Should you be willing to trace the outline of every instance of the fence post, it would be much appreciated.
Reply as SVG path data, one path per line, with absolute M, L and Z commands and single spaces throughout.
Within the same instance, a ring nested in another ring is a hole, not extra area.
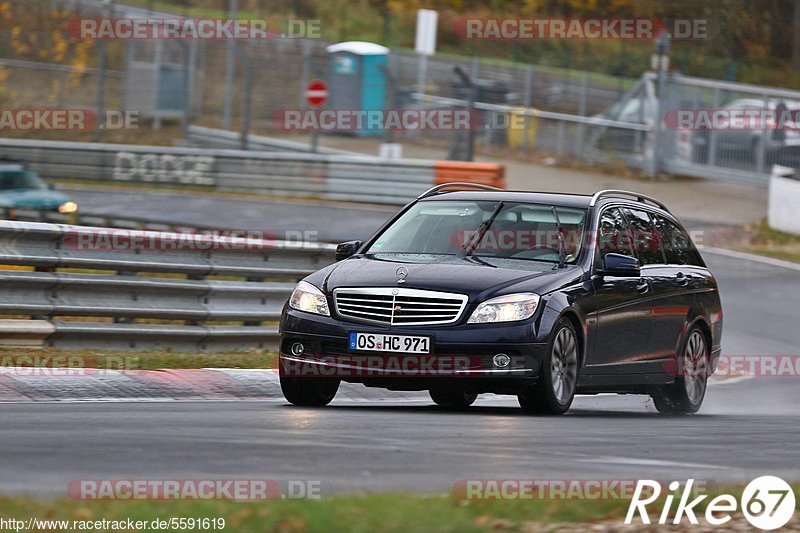
M 559 120 L 558 132 L 557 141 L 557 154 L 559 158 L 563 155 L 564 150 L 565 134 L 565 120 Z
M 528 114 L 528 110 L 530 109 L 532 100 L 533 80 L 533 66 L 529 64 L 526 68 L 523 101 L 523 106 L 525 109 L 525 113 L 523 119 L 523 126 L 522 145 L 524 149 L 530 148 L 528 144 L 528 132 L 530 125 L 530 117 Z
M 194 46 L 186 42 L 179 42 L 182 46 L 184 65 L 183 93 L 184 103 L 182 117 L 182 134 L 184 139 L 188 139 L 188 130 L 190 122 L 191 96 L 191 79 L 192 69 L 190 63 L 191 52 L 190 48 Z
M 582 89 L 579 104 L 579 114 L 581 117 L 585 117 L 587 113 L 587 105 L 589 86 L 589 73 L 585 70 L 582 77 Z M 586 125 L 583 121 L 579 125 L 576 155 L 583 157 L 585 139 Z
M 764 174 L 765 170 L 764 168 L 767 154 L 767 148 L 769 141 L 769 127 L 765 124 L 761 125 L 761 131 L 760 138 L 758 142 L 758 151 L 756 155 L 756 172 Z M 769 111 L 769 96 L 765 94 L 763 98 L 763 108 L 765 111 Z
M 717 153 L 716 146 L 717 139 L 716 134 L 716 128 L 710 128 L 707 148 L 708 152 L 707 162 L 709 166 L 715 166 Z M 713 110 L 719 109 L 720 101 L 720 91 L 719 87 L 714 87 L 714 93 Z
M 236 47 L 237 54 L 241 55 L 244 65 L 245 73 L 244 104 L 240 136 L 241 150 L 248 150 L 249 134 L 251 119 L 251 114 L 252 92 L 253 83 L 252 62 L 249 53 L 242 47 Z
M 101 141 L 104 124 L 105 106 L 105 84 L 107 60 L 107 47 L 105 39 L 101 39 L 99 45 L 98 85 L 97 90 L 97 122 L 95 132 L 95 138 L 97 142 Z M 104 4 L 103 15 L 107 19 L 113 17 L 113 4 L 114 0 L 110 0 Z
M 205 107 L 204 103 L 205 99 L 205 88 L 207 68 L 208 43 L 206 41 L 202 41 L 199 45 L 200 49 L 198 53 L 199 55 L 199 64 L 195 78 L 195 81 L 199 80 L 198 86 L 196 91 L 197 96 L 192 98 L 200 103 L 199 104 L 194 116 L 202 117 L 205 113 Z
M 475 104 L 478 100 L 479 96 L 479 85 L 480 65 L 479 58 L 473 55 L 471 66 L 471 71 L 470 75 L 471 81 L 469 106 L 471 115 L 476 112 Z M 475 128 L 471 126 L 468 132 L 468 141 L 466 157 L 467 161 L 474 161 Z
M 656 48 L 654 56 L 657 61 L 657 102 L 656 106 L 657 110 L 655 119 L 654 130 L 655 135 L 654 140 L 654 175 L 659 173 L 663 170 L 664 156 L 663 147 L 664 137 L 663 118 L 667 103 L 666 84 L 669 43 L 669 38 L 668 34 L 664 33 L 656 40 Z
M 310 81 L 310 68 L 311 46 L 311 40 L 303 38 L 301 42 L 302 60 L 301 83 L 298 92 L 298 102 L 299 108 L 305 107 L 306 103 L 305 91 Z
M 231 130 L 233 97 L 233 91 L 236 43 L 234 39 L 227 40 L 226 61 L 226 68 L 225 83 L 226 89 L 224 103 L 223 118 L 224 130 Z M 229 18 L 234 20 L 237 16 L 238 8 L 238 0 L 229 0 Z

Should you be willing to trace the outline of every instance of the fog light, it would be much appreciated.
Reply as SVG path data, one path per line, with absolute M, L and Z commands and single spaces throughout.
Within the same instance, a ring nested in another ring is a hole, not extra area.
M 496 354 L 493 358 L 493 365 L 499 368 L 504 368 L 510 365 L 511 359 L 508 355 L 500 353 L 502 354 Z
M 293 355 L 298 356 L 302 355 L 304 353 L 305 349 L 303 344 L 299 342 L 295 342 L 291 347 L 291 351 Z

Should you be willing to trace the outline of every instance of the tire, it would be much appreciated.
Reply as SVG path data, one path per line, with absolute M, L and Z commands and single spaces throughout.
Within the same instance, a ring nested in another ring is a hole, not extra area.
M 445 408 L 453 410 L 458 410 L 465 409 L 474 403 L 478 395 L 477 393 L 469 393 L 462 391 L 451 389 L 431 389 L 429 392 L 431 399 L 438 405 Z
M 519 394 L 518 399 L 520 406 L 524 412 L 531 414 L 561 415 L 567 412 L 571 406 L 574 399 L 579 370 L 579 344 L 577 335 L 574 327 L 569 319 L 563 317 L 554 328 L 547 349 L 547 358 L 543 363 L 539 379 L 535 386 Z
M 288 377 L 281 376 L 280 381 L 281 389 L 284 396 L 287 401 L 296 406 L 307 407 L 321 407 L 330 403 L 337 393 L 340 381 L 335 379 L 325 378 L 310 378 Z
M 702 405 L 706 393 L 709 364 L 709 353 L 707 339 L 701 329 L 695 326 L 689 331 L 679 356 L 678 373 L 674 383 L 661 388 L 651 394 L 656 409 L 662 414 L 685 415 L 696 413 Z

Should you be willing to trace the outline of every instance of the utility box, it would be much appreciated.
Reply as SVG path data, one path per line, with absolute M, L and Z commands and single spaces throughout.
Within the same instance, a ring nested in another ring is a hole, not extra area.
M 330 58 L 329 95 L 327 109 L 338 111 L 365 111 L 384 110 L 386 97 L 386 71 L 389 49 L 378 44 L 359 41 L 349 41 L 328 46 L 326 50 Z M 362 129 L 351 132 L 359 136 L 382 136 L 384 132 L 382 128 L 366 126 Z
M 135 111 L 144 117 L 154 118 L 157 122 L 164 118 L 178 118 L 183 117 L 192 94 L 193 66 L 196 51 L 194 42 L 158 41 L 132 41 L 128 43 L 126 55 L 125 88 L 124 105 L 125 111 Z

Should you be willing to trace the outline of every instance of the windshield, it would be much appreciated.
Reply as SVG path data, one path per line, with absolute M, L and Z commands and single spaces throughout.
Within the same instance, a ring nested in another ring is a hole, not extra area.
M 15 170 L 13 171 L 0 171 L 0 190 L 36 189 L 47 189 L 46 184 L 39 178 L 35 172 L 27 170 Z
M 463 201 L 430 201 L 416 203 L 379 236 L 368 250 L 366 254 L 405 254 L 460 255 L 478 258 L 496 258 L 541 261 L 558 263 L 563 259 L 565 263 L 575 263 L 580 252 L 586 212 L 578 209 L 514 202 Z

